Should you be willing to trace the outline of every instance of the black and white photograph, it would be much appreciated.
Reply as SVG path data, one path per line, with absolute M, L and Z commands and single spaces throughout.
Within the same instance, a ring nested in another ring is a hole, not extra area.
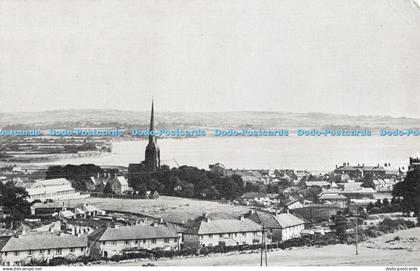
M 0 0 L 0 271 L 30 270 L 35 271 L 83 268 L 87 270 L 149 268 L 185 270 L 192 267 L 275 268 L 306 270 L 310 268 L 348 270 L 417 271 L 420 264 L 420 0 L 37 0 Z

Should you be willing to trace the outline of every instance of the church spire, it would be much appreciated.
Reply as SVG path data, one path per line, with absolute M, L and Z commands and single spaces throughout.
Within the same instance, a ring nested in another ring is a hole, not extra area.
M 152 99 L 151 116 L 150 120 L 149 141 L 147 147 L 146 145 L 145 158 L 145 164 L 149 171 L 155 171 L 160 168 L 160 152 L 158 144 L 157 146 L 157 141 L 156 136 L 154 133 L 155 126 L 154 125 L 154 104 Z
M 149 144 L 152 143 L 156 143 L 156 138 L 154 134 L 154 103 L 152 99 L 151 115 L 150 124 L 149 132 L 152 132 L 153 130 L 153 135 L 149 134 Z

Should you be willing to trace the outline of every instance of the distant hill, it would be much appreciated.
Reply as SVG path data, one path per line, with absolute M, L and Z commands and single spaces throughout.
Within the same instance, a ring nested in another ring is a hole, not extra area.
M 156 116 L 156 128 L 184 128 L 188 127 L 203 128 L 252 128 L 256 129 L 295 128 L 299 127 L 308 128 L 380 128 L 420 128 L 420 119 L 403 117 L 399 118 L 384 116 L 354 116 L 319 113 L 261 112 L 245 111 L 223 112 L 165 112 L 157 111 Z M 147 127 L 149 120 L 150 112 L 143 112 L 109 109 L 111 110 L 73 110 L 13 113 L 0 113 L 0 127 L 4 129 L 32 129 L 90 127 L 110 127 L 114 128 Z

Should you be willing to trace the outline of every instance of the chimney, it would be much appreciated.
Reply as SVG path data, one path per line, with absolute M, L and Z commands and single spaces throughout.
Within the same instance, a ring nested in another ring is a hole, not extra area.
M 152 225 L 154 227 L 158 227 L 159 225 L 159 223 L 155 222 L 153 222 Z
M 249 210 L 249 214 L 252 215 L 256 213 L 254 209 L 250 209 L 252 210 Z
M 244 216 L 242 214 L 239 218 L 240 221 L 244 221 Z
M 206 218 L 208 217 L 208 215 L 205 211 L 205 213 L 203 213 L 203 217 Z
M 162 223 L 164 222 L 162 218 L 160 218 L 159 221 L 160 224 L 164 224 Z

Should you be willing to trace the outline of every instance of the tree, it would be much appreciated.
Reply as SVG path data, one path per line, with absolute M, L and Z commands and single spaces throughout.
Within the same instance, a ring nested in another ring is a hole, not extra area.
M 338 239 L 342 242 L 346 241 L 347 237 L 346 235 L 346 231 L 348 227 L 348 222 L 344 215 L 340 212 L 337 212 L 337 213 L 334 218 L 335 227 L 335 231 Z
M 368 202 L 370 203 L 368 204 L 366 209 L 367 211 L 368 212 L 369 212 L 375 207 L 373 203 L 372 202 Z
M 231 178 L 227 177 L 229 178 L 223 178 L 217 181 L 216 188 L 220 193 L 222 198 L 232 200 L 238 198 L 242 195 L 242 187 L 239 186 L 237 182 L 236 182 Z
M 174 190 L 174 195 L 178 197 L 183 197 L 190 198 L 194 196 L 194 185 L 185 181 L 180 180 L 177 183 Z
M 147 188 L 145 184 L 144 183 L 139 185 L 138 184 L 137 190 L 139 195 L 144 196 L 145 196 L 147 192 Z
M 202 193 L 205 198 L 210 199 L 216 199 L 220 198 L 220 192 L 213 186 L 210 187 L 205 189 Z
M 420 213 L 420 170 L 418 168 L 408 172 L 405 178 L 402 182 L 397 183 L 394 187 L 392 193 L 394 197 L 398 197 L 402 199 L 401 202 L 401 207 L 403 212 L 409 214 L 412 210 L 417 217 Z
M 107 182 L 107 183 L 104 189 L 104 193 L 107 194 L 111 194 L 113 193 L 112 186 L 111 182 Z
M 147 189 L 153 192 L 158 191 L 159 193 L 164 189 L 160 189 L 164 187 L 161 187 L 161 184 L 157 179 L 151 178 L 153 179 L 149 179 L 146 184 Z
M 363 183 L 361 186 L 363 187 L 370 188 L 368 187 L 372 188 L 375 188 L 374 181 L 373 183 L 374 178 L 372 174 L 370 173 L 366 173 L 362 179 Z
M 16 227 L 17 223 L 21 221 L 26 217 L 30 216 L 31 212 L 30 208 L 32 204 L 27 201 L 28 195 L 27 191 L 23 188 L 14 186 L 14 184 L 10 182 L 4 184 L 0 182 L 0 203 L 4 210 L 4 213 L 8 215 L 11 228 Z
M 377 208 L 382 208 L 383 205 L 382 204 L 380 199 L 379 199 L 375 202 L 374 206 Z

